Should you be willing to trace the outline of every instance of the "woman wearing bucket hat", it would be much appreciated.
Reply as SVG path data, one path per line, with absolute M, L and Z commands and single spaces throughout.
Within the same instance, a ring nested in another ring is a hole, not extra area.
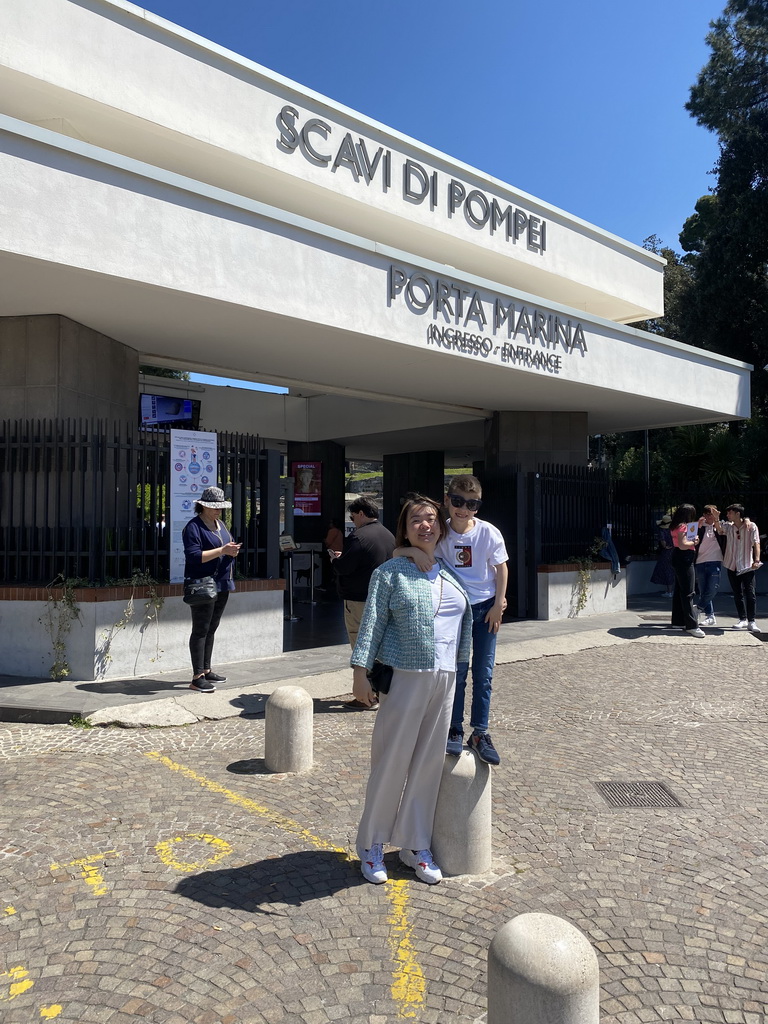
M 234 542 L 229 532 L 220 519 L 221 511 L 232 506 L 219 487 L 207 487 L 193 507 L 196 515 L 185 527 L 182 534 L 185 556 L 185 580 L 198 580 L 207 576 L 212 577 L 216 586 L 217 596 L 204 603 L 190 606 L 192 617 L 192 631 L 189 643 L 193 674 L 190 688 L 203 693 L 215 692 L 215 683 L 227 678 L 211 671 L 211 660 L 215 634 L 225 608 L 230 592 L 234 590 L 233 575 L 234 557 L 239 553 L 241 544 Z
M 660 520 L 656 521 L 660 536 L 658 558 L 649 582 L 664 587 L 663 596 L 668 597 L 672 596 L 675 578 L 672 562 L 673 543 L 670 531 L 671 517 L 667 512 Z

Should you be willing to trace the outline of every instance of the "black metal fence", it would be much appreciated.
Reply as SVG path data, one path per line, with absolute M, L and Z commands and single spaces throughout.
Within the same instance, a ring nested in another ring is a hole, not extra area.
M 170 431 L 148 431 L 99 420 L 0 420 L 0 570 L 3 584 L 47 584 L 60 576 L 103 586 L 141 572 L 159 581 L 168 581 L 171 532 L 169 511 Z M 262 450 L 258 436 L 229 433 L 218 433 L 218 480 L 234 504 L 227 521 L 236 538 L 244 543 L 237 567 L 245 577 L 278 577 L 279 454 Z
M 529 488 L 532 494 L 531 521 L 534 527 L 539 518 L 541 539 L 536 555 L 541 563 L 555 563 L 586 556 L 595 537 L 599 537 L 604 526 L 610 523 L 612 539 L 623 562 L 629 555 L 636 558 L 656 554 L 659 538 L 656 520 L 682 503 L 692 504 L 700 515 L 705 504 L 714 503 L 723 511 L 729 504 L 738 502 L 744 505 L 747 514 L 762 528 L 768 529 L 768 490 L 756 490 L 726 493 L 703 483 L 692 486 L 681 484 L 679 492 L 673 493 L 649 488 L 642 482 L 612 480 L 606 470 L 549 464 L 540 466 L 537 474 L 529 474 Z

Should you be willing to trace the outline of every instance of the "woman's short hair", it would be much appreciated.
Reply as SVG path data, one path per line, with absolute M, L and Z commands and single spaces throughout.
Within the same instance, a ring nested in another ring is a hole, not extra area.
M 672 529 L 679 526 L 683 523 L 691 522 L 698 518 L 695 507 L 689 504 L 681 504 L 675 511 L 672 516 L 670 527 Z
M 737 512 L 740 517 L 743 518 L 745 517 L 745 510 L 743 505 L 739 503 L 734 503 L 727 506 L 725 510 L 726 512 L 731 511 Z
M 205 510 L 204 506 L 202 506 L 199 502 L 195 502 L 193 508 L 194 514 L 198 515 L 202 514 Z
M 407 536 L 407 525 L 408 517 L 415 508 L 430 508 L 435 511 L 440 532 L 440 541 L 445 537 L 447 530 L 446 524 L 441 512 L 441 504 L 428 497 L 417 495 L 410 495 L 405 501 L 400 512 L 397 524 L 395 536 L 395 547 L 411 546 Z

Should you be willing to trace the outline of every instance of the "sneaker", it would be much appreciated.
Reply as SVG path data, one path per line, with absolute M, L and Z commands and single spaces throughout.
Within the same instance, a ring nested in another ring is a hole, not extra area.
M 742 630 L 748 628 L 748 621 L 744 619 L 740 619 L 736 624 L 734 624 L 732 628 L 736 630 Z
M 462 750 L 464 738 L 463 730 L 451 727 L 449 731 L 446 747 L 446 752 L 448 755 L 459 756 Z
M 193 679 L 189 688 L 196 691 L 204 693 L 210 693 L 215 692 L 216 686 L 204 677 L 196 679 Z
M 209 682 L 213 683 L 226 681 L 226 677 L 218 674 L 209 670 L 205 674 L 205 679 Z
M 706 636 L 702 629 L 697 627 L 693 629 L 686 629 L 685 631 L 689 636 L 698 638 L 702 638 Z
M 481 760 L 491 765 L 499 765 L 500 761 L 500 757 L 493 744 L 489 733 L 477 734 L 473 733 L 468 740 L 467 746 L 476 752 Z
M 414 869 L 417 877 L 428 884 L 438 884 L 443 878 L 440 868 L 435 864 L 430 849 L 425 849 L 420 851 L 400 850 L 399 857 L 402 863 Z
M 762 632 L 760 628 L 756 623 L 755 620 L 751 620 L 748 622 L 747 629 L 751 632 L 758 633 Z
M 383 861 L 383 844 L 375 844 L 370 848 L 361 852 L 360 856 L 362 873 L 366 880 L 374 884 L 380 884 L 385 883 L 388 879 L 387 871 Z
M 706 616 L 701 623 L 701 625 L 712 626 L 716 626 L 716 617 L 713 615 L 709 616 Z

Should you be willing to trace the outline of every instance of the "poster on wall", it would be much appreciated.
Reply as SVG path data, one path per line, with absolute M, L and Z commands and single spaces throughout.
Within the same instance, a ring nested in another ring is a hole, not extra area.
M 170 583 L 182 583 L 184 576 L 184 558 L 182 531 L 191 518 L 195 515 L 194 506 L 202 493 L 208 486 L 217 486 L 217 436 L 215 432 L 192 431 L 171 429 L 170 434 L 170 517 L 171 521 L 170 558 Z
M 313 516 L 321 516 L 322 482 L 322 463 L 318 461 L 292 461 L 291 466 L 291 475 L 295 480 L 294 499 L 294 514 Z

